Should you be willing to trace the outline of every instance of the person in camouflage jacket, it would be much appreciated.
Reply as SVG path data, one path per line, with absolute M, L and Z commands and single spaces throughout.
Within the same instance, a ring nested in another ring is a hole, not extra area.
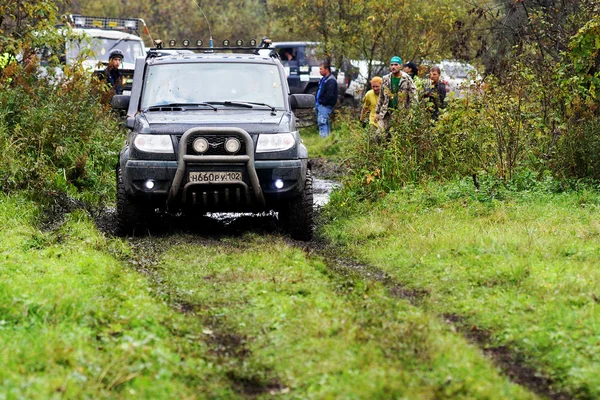
M 384 75 L 377 105 L 375 119 L 380 129 L 386 132 L 389 128 L 392 111 L 402 108 L 409 109 L 411 105 L 417 101 L 417 91 L 414 83 L 410 76 L 402 70 L 403 68 L 401 57 L 395 56 L 390 59 L 390 74 Z

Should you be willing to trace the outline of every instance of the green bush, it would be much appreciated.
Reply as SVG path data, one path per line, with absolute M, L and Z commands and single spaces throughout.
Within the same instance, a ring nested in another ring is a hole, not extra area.
M 38 65 L 23 66 L 14 63 L 4 71 L 0 92 L 0 145 L 4 154 L 0 159 L 0 184 L 4 191 L 27 189 L 37 192 L 44 191 L 62 191 L 73 194 L 83 194 L 98 199 L 111 195 L 114 190 L 114 171 L 119 149 L 124 137 L 117 118 L 112 114 L 105 99 L 107 95 L 103 86 L 91 80 L 88 73 L 77 67 L 64 67 L 64 78 L 52 77 L 40 77 Z
M 451 98 L 437 121 L 431 121 L 427 104 L 419 103 L 409 111 L 403 110 L 397 113 L 389 132 L 389 140 L 377 140 L 377 133 L 352 126 L 351 140 L 357 144 L 348 158 L 351 172 L 345 183 L 347 193 L 358 199 L 372 199 L 413 182 L 421 182 L 432 179 L 452 179 L 457 176 L 475 179 L 480 175 L 489 175 L 499 178 L 506 186 L 520 187 L 522 183 L 512 184 L 526 176 L 536 180 L 543 180 L 550 176 L 565 180 L 600 180 L 600 127 L 597 122 L 598 101 L 593 94 L 595 81 L 591 78 L 569 76 L 572 64 L 556 65 L 550 60 L 542 66 L 530 62 L 536 48 L 522 49 L 500 82 L 490 75 L 484 84 L 471 88 L 463 98 Z

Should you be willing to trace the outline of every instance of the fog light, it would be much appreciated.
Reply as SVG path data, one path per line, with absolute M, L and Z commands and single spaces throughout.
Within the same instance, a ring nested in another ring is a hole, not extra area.
M 147 180 L 145 183 L 146 188 L 150 190 L 154 188 L 155 186 L 155 182 L 152 180 Z
M 198 153 L 203 153 L 207 151 L 209 145 L 207 140 L 203 138 L 198 138 L 194 140 L 193 145 L 194 150 Z
M 284 183 L 281 179 L 277 179 L 274 183 L 274 186 L 278 189 L 282 189 L 284 187 Z
M 237 153 L 240 149 L 241 145 L 240 141 L 236 138 L 230 138 L 226 140 L 225 144 L 225 148 L 228 153 L 233 154 Z

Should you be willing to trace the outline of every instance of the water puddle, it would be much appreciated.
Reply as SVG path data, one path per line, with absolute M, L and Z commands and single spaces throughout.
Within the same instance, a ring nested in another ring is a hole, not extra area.
M 322 179 L 314 178 L 313 183 L 313 198 L 314 206 L 319 207 L 324 205 L 328 203 L 331 194 L 334 189 L 340 187 L 341 185 L 340 183 L 335 181 Z

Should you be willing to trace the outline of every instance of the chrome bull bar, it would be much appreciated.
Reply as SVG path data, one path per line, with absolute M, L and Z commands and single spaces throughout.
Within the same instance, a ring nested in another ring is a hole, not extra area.
M 265 199 L 258 178 L 254 164 L 254 144 L 250 135 L 244 130 L 239 128 L 213 127 L 195 127 L 187 130 L 182 136 L 179 142 L 178 163 L 177 169 L 166 202 L 168 210 L 177 202 L 178 194 L 185 177 L 186 168 L 188 163 L 206 164 L 215 163 L 241 163 L 245 164 L 254 195 L 258 203 L 263 206 L 265 205 Z M 244 140 L 246 149 L 246 154 L 234 155 L 210 155 L 208 156 L 187 154 L 187 143 L 189 136 L 200 134 L 232 135 Z M 242 181 L 234 181 L 229 183 L 241 185 L 247 189 L 246 183 Z

